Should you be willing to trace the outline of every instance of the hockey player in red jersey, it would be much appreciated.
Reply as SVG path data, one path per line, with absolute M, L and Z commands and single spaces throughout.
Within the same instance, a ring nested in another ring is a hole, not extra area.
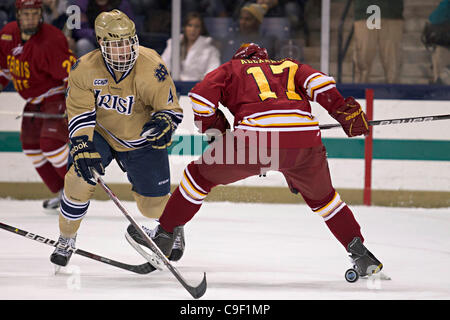
M 43 22 L 42 13 L 42 0 L 15 0 L 17 21 L 6 24 L 0 32 L 0 93 L 11 80 L 15 89 L 27 103 L 23 110 L 26 115 L 22 118 L 21 131 L 20 137 L 23 151 L 32 162 L 38 173 L 46 185 L 57 197 L 44 201 L 43 206 L 48 209 L 55 209 L 59 207 L 59 199 L 60 191 L 63 187 L 68 155 L 68 136 L 67 121 L 65 117 L 65 91 L 67 78 L 71 66 L 76 60 L 68 47 L 67 41 L 63 33 L 58 29 Z
M 321 216 L 329 229 L 350 255 L 358 275 L 363 276 L 377 272 L 382 268 L 381 262 L 370 253 L 363 244 L 364 239 L 359 226 L 351 210 L 332 186 L 325 149 L 322 143 L 318 121 L 311 113 L 310 101 L 318 102 L 334 118 L 339 122 L 349 137 L 368 134 L 369 130 L 365 115 L 360 106 L 352 97 L 345 98 L 338 92 L 333 78 L 293 59 L 270 60 L 265 49 L 255 44 L 244 44 L 229 61 L 208 74 L 189 93 L 197 127 L 203 132 L 214 128 L 221 133 L 198 160 L 192 162 L 185 168 L 183 178 L 169 200 L 156 228 L 148 233 L 166 256 L 170 254 L 176 229 L 191 220 L 212 188 L 220 184 L 225 185 L 268 170 L 277 170 L 283 174 L 291 191 L 301 195 L 314 214 Z M 234 116 L 234 132 L 227 130 L 230 126 L 223 113 L 218 109 L 219 103 L 228 108 Z M 270 167 L 262 155 L 271 153 L 272 157 Z

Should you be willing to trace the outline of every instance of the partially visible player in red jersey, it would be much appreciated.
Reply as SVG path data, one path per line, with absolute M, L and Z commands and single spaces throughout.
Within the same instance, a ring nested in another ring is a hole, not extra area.
M 6 25 L 0 31 L 0 93 L 11 80 L 16 90 L 26 101 L 20 136 L 23 152 L 29 157 L 40 176 L 51 192 L 56 193 L 57 197 L 44 201 L 43 206 L 47 209 L 57 209 L 59 205 L 59 195 L 64 183 L 68 153 L 68 136 L 67 121 L 64 116 L 66 111 L 65 102 L 65 91 L 67 78 L 71 66 L 76 60 L 70 50 L 65 35 L 58 29 L 43 22 L 42 13 L 42 0 L 15 0 L 17 20 Z
M 363 276 L 377 272 L 382 268 L 381 262 L 370 253 L 363 244 L 364 239 L 360 231 L 360 227 L 350 209 L 332 186 L 325 149 L 322 143 L 318 121 L 311 113 L 310 101 L 318 102 L 339 122 L 349 137 L 368 134 L 369 130 L 365 115 L 360 106 L 352 96 L 344 99 L 337 89 L 333 78 L 293 59 L 270 60 L 265 49 L 255 44 L 244 44 L 235 54 L 231 60 L 208 74 L 189 93 L 197 126 L 201 132 L 214 128 L 226 134 L 217 138 L 203 154 L 200 159 L 192 162 L 187 166 L 180 184 L 169 200 L 156 228 L 148 233 L 165 254 L 169 256 L 174 239 L 173 234 L 175 229 L 191 220 L 212 188 L 220 184 L 225 185 L 270 170 L 277 170 L 283 174 L 291 191 L 300 194 L 314 213 L 322 217 L 330 230 L 351 256 L 358 275 Z M 234 132 L 228 132 L 229 125 L 223 113 L 218 109 L 219 103 L 228 108 L 234 116 Z M 265 158 L 270 152 L 272 160 L 269 166 Z

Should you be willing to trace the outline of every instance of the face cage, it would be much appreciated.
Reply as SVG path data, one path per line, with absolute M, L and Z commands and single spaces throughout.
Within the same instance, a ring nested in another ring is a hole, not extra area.
M 136 35 L 131 38 L 120 40 L 110 40 L 102 41 L 102 44 L 100 45 L 102 54 L 107 64 L 114 70 L 118 72 L 126 72 L 132 69 L 136 61 L 139 54 L 139 43 L 137 35 Z

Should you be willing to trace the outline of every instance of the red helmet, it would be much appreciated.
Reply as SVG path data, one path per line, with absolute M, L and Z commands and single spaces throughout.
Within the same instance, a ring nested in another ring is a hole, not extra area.
M 43 18 L 42 13 L 43 15 L 42 4 L 43 6 L 42 0 L 16 0 L 15 2 L 16 12 L 17 22 L 19 27 L 22 34 L 27 34 L 25 35 L 31 36 L 38 32 L 43 22 Z M 40 10 L 41 14 L 41 17 L 38 25 L 34 27 L 32 27 L 24 28 L 20 23 L 19 19 L 20 15 L 20 11 L 23 9 L 32 9 L 35 8 L 42 9 Z
M 42 0 L 16 0 L 15 3 L 16 10 L 18 10 L 26 8 L 42 8 Z
M 240 47 L 233 56 L 232 59 L 250 59 L 254 60 L 261 59 L 269 59 L 269 57 L 266 49 L 261 47 L 258 45 L 254 43 L 245 43 L 240 46 Z

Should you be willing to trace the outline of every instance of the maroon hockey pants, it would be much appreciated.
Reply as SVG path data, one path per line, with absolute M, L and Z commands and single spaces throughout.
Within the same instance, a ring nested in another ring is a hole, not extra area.
M 62 189 L 64 185 L 64 177 L 67 170 L 66 166 L 67 162 L 68 150 L 67 144 L 68 138 L 67 119 L 45 119 L 33 117 L 23 117 L 22 121 L 20 137 L 23 151 L 30 159 L 41 178 L 51 192 L 55 193 Z M 63 97 L 55 97 L 49 101 L 39 105 L 29 104 L 25 106 L 24 112 L 62 113 L 65 111 L 65 107 L 61 110 L 56 110 L 57 105 L 64 102 Z
M 185 168 L 181 182 L 170 198 L 162 215 L 159 220 L 162 227 L 167 231 L 172 232 L 174 227 L 182 225 L 191 220 L 201 206 L 205 198 L 212 188 L 220 184 L 225 185 L 238 181 L 250 176 L 262 174 L 268 168 L 267 157 L 261 157 L 259 151 L 255 162 L 254 152 L 247 146 L 240 148 L 236 144 L 236 140 L 233 149 L 226 148 L 224 143 L 222 148 L 210 148 L 206 150 L 200 159 L 192 162 Z M 346 248 L 354 237 L 359 237 L 364 240 L 360 232 L 360 227 L 349 207 L 340 199 L 339 195 L 332 186 L 324 145 L 319 145 L 311 148 L 295 149 L 278 149 L 274 152 L 267 152 L 273 156 L 271 166 L 275 162 L 278 169 L 285 177 L 291 191 L 295 193 L 300 193 L 313 212 L 323 217 L 327 226 L 342 245 Z M 230 150 L 234 152 L 230 157 Z M 216 163 L 211 162 L 216 159 Z

